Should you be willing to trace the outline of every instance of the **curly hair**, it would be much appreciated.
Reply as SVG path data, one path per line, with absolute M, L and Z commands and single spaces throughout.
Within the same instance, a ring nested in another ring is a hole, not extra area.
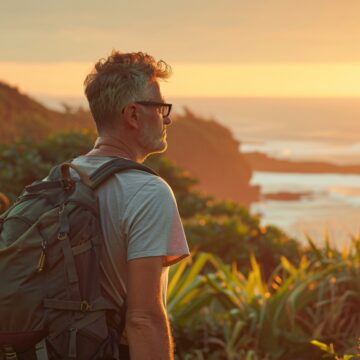
M 152 81 L 159 79 L 167 79 L 171 74 L 171 67 L 165 62 L 161 60 L 157 61 L 151 56 L 145 53 L 140 52 L 128 53 L 122 53 L 114 49 L 108 58 L 99 60 L 95 65 L 93 70 L 86 78 L 84 82 L 85 93 L 89 103 L 90 109 L 99 132 L 108 124 L 110 124 L 128 103 L 140 100 L 145 100 L 149 95 L 150 88 L 149 85 Z

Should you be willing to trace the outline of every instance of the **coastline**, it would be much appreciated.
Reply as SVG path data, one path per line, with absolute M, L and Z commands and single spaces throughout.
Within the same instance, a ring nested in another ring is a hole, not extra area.
M 242 153 L 243 156 L 249 164 L 253 171 L 272 172 L 292 173 L 333 174 L 360 174 L 360 165 L 355 164 L 353 165 L 339 165 L 326 162 L 318 162 L 281 160 L 279 159 L 273 158 L 263 153 L 257 152 Z

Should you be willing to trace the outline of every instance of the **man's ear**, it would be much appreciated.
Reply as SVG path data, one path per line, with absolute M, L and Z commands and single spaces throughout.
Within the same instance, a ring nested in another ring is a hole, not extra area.
M 130 104 L 126 106 L 125 106 L 122 113 L 123 117 L 123 119 L 126 125 L 132 127 L 130 128 L 138 129 L 139 127 L 139 122 L 138 113 L 137 109 L 135 105 Z

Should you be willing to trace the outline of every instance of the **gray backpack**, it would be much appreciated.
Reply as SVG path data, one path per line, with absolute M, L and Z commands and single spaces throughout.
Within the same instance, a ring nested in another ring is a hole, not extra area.
M 52 169 L 46 181 L 39 181 L 27 186 L 13 206 L 0 216 L 0 359 L 79 359 L 83 360 L 98 359 L 120 359 L 118 349 L 118 341 L 125 325 L 125 303 L 121 313 L 117 312 L 115 306 L 102 296 L 100 285 L 100 270 L 99 261 L 102 236 L 100 225 L 98 204 L 95 190 L 115 173 L 130 169 L 142 170 L 156 175 L 151 169 L 129 160 L 114 158 L 98 169 L 90 177 L 79 167 L 70 163 L 64 163 Z M 70 167 L 80 175 L 80 180 L 74 180 L 70 175 Z

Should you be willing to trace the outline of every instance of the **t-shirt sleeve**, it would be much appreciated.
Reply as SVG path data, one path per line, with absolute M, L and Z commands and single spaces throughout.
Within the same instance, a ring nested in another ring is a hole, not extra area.
M 163 263 L 165 267 L 174 264 L 190 254 L 174 195 L 168 184 L 160 178 L 154 177 L 152 180 L 143 185 L 133 197 L 125 210 L 125 231 L 127 238 L 127 260 L 144 257 L 159 256 L 163 256 Z

